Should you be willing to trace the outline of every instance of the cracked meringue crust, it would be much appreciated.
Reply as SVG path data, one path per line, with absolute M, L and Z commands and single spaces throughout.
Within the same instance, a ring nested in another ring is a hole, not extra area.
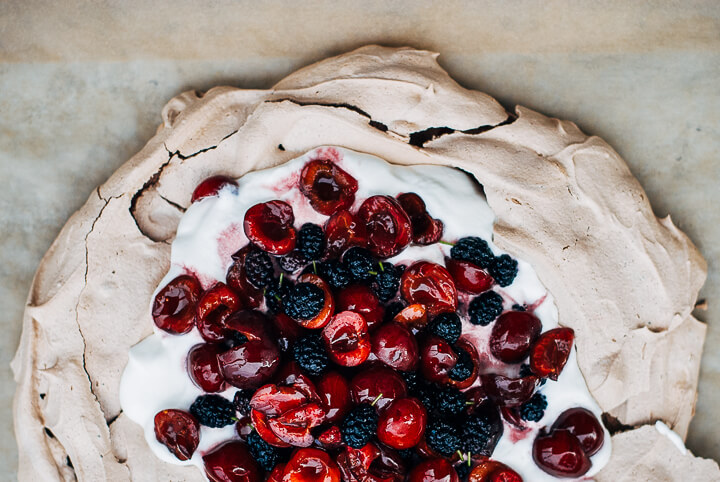
M 644 426 L 661 419 L 684 439 L 694 408 L 705 326 L 690 315 L 706 273 L 706 264 L 689 239 L 668 218 L 656 219 L 643 190 L 622 159 L 601 139 L 584 135 L 573 123 L 552 119 L 519 106 L 510 113 L 488 95 L 459 87 L 436 62 L 437 53 L 370 46 L 305 67 L 266 91 L 218 87 L 203 94 L 188 91 L 171 100 L 162 111 L 163 122 L 154 138 L 90 196 L 86 204 L 69 220 L 39 266 L 27 302 L 20 345 L 12 366 L 18 386 L 14 403 L 14 419 L 20 455 L 19 480 L 204 480 L 196 468 L 167 464 L 156 458 L 146 445 L 141 428 L 123 415 L 117 395 L 129 348 L 153 332 L 149 298 L 169 267 L 170 243 L 195 186 L 208 176 L 222 174 L 237 178 L 250 171 L 275 166 L 321 145 L 335 145 L 371 154 L 398 164 L 436 164 L 458 167 L 472 174 L 482 185 L 495 216 L 494 243 L 531 264 L 557 302 L 561 324 L 575 329 L 579 364 L 592 394 L 604 411 L 624 426 L 640 427 L 614 435 L 615 454 L 596 480 L 622 480 L 623 474 L 650 474 L 658 481 L 681 480 L 684 473 L 697 473 L 702 480 L 720 480 L 717 463 L 685 455 Z M 619 448 L 625 445 L 635 451 L 631 458 Z

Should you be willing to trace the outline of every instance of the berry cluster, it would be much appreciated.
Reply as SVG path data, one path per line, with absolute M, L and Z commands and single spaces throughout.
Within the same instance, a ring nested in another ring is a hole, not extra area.
M 317 480 L 334 481 L 378 480 L 391 481 L 457 480 L 468 477 L 475 481 L 522 481 L 514 470 L 489 458 L 503 432 L 503 419 L 521 427 L 541 420 L 548 402 L 536 389 L 545 378 L 557 380 L 572 348 L 572 330 L 561 328 L 541 334 L 541 323 L 530 311 L 503 311 L 504 297 L 492 287 L 510 285 L 517 274 L 518 263 L 507 255 L 495 256 L 486 241 L 475 237 L 462 238 L 453 246 L 444 266 L 422 260 L 406 266 L 386 261 L 412 243 L 433 244 L 441 239 L 444 223 L 430 216 L 422 199 L 414 193 L 369 197 L 353 212 L 358 181 L 330 160 L 310 160 L 300 173 L 299 188 L 316 211 L 329 217 L 323 226 L 305 223 L 297 230 L 292 206 L 278 199 L 253 206 L 245 213 L 244 230 L 251 243 L 234 254 L 225 280 L 204 291 L 194 276 L 180 275 L 159 291 L 153 305 L 153 319 L 160 329 L 180 335 L 196 327 L 206 343 L 194 347 L 188 355 L 188 375 L 206 394 L 197 398 L 188 411 L 164 410 L 155 417 L 156 438 L 181 460 L 190 458 L 198 445 L 200 426 L 217 427 L 235 424 L 238 439 L 220 445 L 202 457 L 209 480 L 236 480 L 233 474 L 241 467 L 244 480 L 304 480 L 303 469 L 312 466 Z M 526 372 L 515 378 L 481 372 L 479 352 L 463 336 L 463 318 L 476 325 L 493 325 L 488 349 L 497 360 L 512 365 L 530 360 Z M 536 461 L 541 467 L 552 459 L 555 440 L 567 431 L 591 453 L 587 419 L 572 414 L 536 442 Z M 196 188 L 194 202 L 214 194 L 235 181 L 213 177 Z M 236 387 L 232 402 L 219 394 Z

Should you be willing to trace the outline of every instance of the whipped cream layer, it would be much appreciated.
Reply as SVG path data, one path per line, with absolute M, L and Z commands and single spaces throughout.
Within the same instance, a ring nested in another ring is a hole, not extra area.
M 314 211 L 296 184 L 305 162 L 321 157 L 333 159 L 359 182 L 354 209 L 367 197 L 379 194 L 395 195 L 405 192 L 416 192 L 425 202 L 429 213 L 444 222 L 443 240 L 453 242 L 464 236 L 478 236 L 488 241 L 495 255 L 505 253 L 492 244 L 494 216 L 478 184 L 468 175 L 456 169 L 431 165 L 400 166 L 390 164 L 376 157 L 340 148 L 324 147 L 274 168 L 249 173 L 238 180 L 238 187 L 227 186 L 217 196 L 204 199 L 190 206 L 180 221 L 175 239 L 172 244 L 171 267 L 155 292 L 181 273 L 193 273 L 206 289 L 224 278 L 231 261 L 230 255 L 248 243 L 242 227 L 245 212 L 254 204 L 280 198 L 293 206 L 296 228 L 307 222 L 323 224 L 328 217 Z M 131 349 L 120 387 L 120 401 L 125 414 L 143 427 L 146 439 L 153 452 L 164 461 L 177 464 L 194 465 L 203 470 L 202 455 L 221 441 L 237 437 L 233 424 L 219 429 L 202 427 L 199 446 L 192 459 L 182 463 L 155 439 L 153 420 L 156 413 L 169 408 L 188 410 L 195 398 L 204 392 L 189 379 L 186 368 L 186 355 L 193 346 L 203 341 L 196 329 L 185 335 L 172 335 L 156 328 L 153 334 Z M 559 480 L 538 468 L 531 457 L 534 438 L 543 427 L 551 425 L 562 412 L 573 407 L 584 407 L 601 419 L 601 410 L 591 396 L 578 366 L 574 349 L 557 383 L 549 380 L 538 391 L 547 397 L 548 406 L 540 422 L 530 422 L 524 431 L 505 423 L 504 432 L 492 457 L 507 464 L 521 474 L 526 481 L 544 481 Z M 518 260 L 518 275 L 510 286 L 492 288 L 503 296 L 506 310 L 517 304 L 533 307 L 545 330 L 558 326 L 558 313 L 552 298 L 528 263 Z M 518 367 L 494 362 L 487 345 L 492 325 L 486 327 L 473 325 L 464 319 L 463 333 L 490 362 L 485 371 L 499 371 L 516 377 Z M 388 261 L 408 264 L 420 259 L 444 265 L 444 259 L 449 256 L 450 246 L 440 243 L 427 246 L 411 246 Z M 592 457 L 592 468 L 585 476 L 596 474 L 607 462 L 611 452 L 610 434 L 606 430 L 603 448 Z M 220 394 L 231 400 L 237 389 L 233 387 Z

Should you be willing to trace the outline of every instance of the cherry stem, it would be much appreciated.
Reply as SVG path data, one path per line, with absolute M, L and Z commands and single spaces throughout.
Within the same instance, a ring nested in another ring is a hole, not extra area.
M 464 462 L 465 460 L 465 455 L 458 449 L 456 452 L 458 455 L 460 459 L 460 461 Z
M 469 450 L 467 453 L 467 461 L 468 467 L 471 467 L 471 453 Z
M 278 283 L 278 287 L 281 287 L 284 277 L 284 273 L 280 273 L 280 275 Z
M 438 243 L 450 246 L 455 246 L 455 244 L 453 243 L 448 242 L 441 240 L 439 240 Z
M 381 399 L 383 395 L 381 392 L 374 400 L 371 404 L 371 406 L 375 406 L 376 403 Z
M 378 263 L 381 271 L 384 272 L 384 267 L 382 262 L 380 262 Z
M 369 273 L 368 274 L 375 276 L 379 273 L 378 272 L 371 270 L 367 272 Z
M 314 273 L 317 274 L 317 270 L 316 261 L 312 261 L 313 269 Z

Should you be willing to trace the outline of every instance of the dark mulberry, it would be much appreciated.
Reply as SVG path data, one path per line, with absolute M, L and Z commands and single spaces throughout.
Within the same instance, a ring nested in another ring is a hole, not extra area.
M 305 372 L 313 376 L 320 376 L 327 370 L 329 363 L 329 359 L 320 335 L 316 333 L 312 333 L 303 337 L 296 341 L 293 347 L 293 356 L 295 360 Z
M 325 302 L 323 290 L 317 286 L 311 283 L 299 283 L 288 290 L 287 294 L 282 299 L 284 312 L 293 319 L 300 320 L 308 320 L 317 316 L 323 308 Z
M 466 409 L 466 399 L 462 392 L 457 388 L 449 386 L 445 386 L 437 389 L 434 395 L 435 401 L 434 408 L 439 415 L 449 417 L 461 414 Z
M 246 254 L 244 266 L 247 278 L 253 285 L 259 288 L 265 287 L 273 280 L 274 272 L 274 268 L 270 256 L 265 252 L 258 249 L 253 249 Z
M 520 415 L 523 420 L 537 422 L 541 420 L 548 405 L 546 397 L 540 393 L 535 393 L 529 400 L 520 406 Z
M 346 416 L 341 423 L 340 428 L 342 439 L 348 446 L 359 449 L 366 445 L 377 432 L 378 416 L 375 408 L 365 402 L 353 408 Z
M 451 344 L 456 343 L 460 336 L 462 331 L 462 323 L 459 317 L 456 313 L 441 313 L 431 320 L 427 328 L 428 332 L 441 338 Z
M 376 270 L 377 274 L 373 282 L 373 289 L 378 298 L 382 302 L 386 302 L 392 299 L 396 296 L 400 285 L 400 280 L 405 267 L 401 265 L 396 266 L 386 262 L 380 262 Z
M 248 448 L 252 456 L 265 471 L 271 471 L 279 463 L 284 462 L 287 458 L 287 451 L 274 447 L 263 440 L 257 432 L 253 431 L 248 435 L 247 440 Z
M 514 280 L 518 272 L 518 261 L 506 254 L 504 254 L 493 259 L 488 271 L 498 284 L 502 287 L 510 286 Z
M 449 372 L 449 378 L 456 381 L 463 381 L 468 379 L 472 374 L 474 366 L 471 355 L 464 349 L 455 346 L 455 350 L 457 355 L 457 361 L 456 363 Z
M 486 291 L 473 299 L 470 303 L 468 309 L 468 314 L 472 324 L 486 326 L 495 320 L 503 312 L 503 299 L 501 295 L 493 291 Z
M 482 268 L 487 268 L 493 260 L 494 256 L 487 242 L 479 237 L 466 237 L 460 239 L 451 249 L 451 258 L 470 262 Z
M 190 413 L 196 417 L 201 425 L 216 428 L 222 427 L 233 423 L 236 421 L 234 404 L 230 401 L 219 395 L 200 395 L 193 403 L 190 408 Z
M 234 396 L 233 403 L 236 411 L 243 416 L 250 416 L 250 400 L 253 395 L 253 391 L 248 389 L 241 389 L 236 392 Z
M 450 456 L 460 449 L 462 443 L 459 430 L 455 425 L 447 421 L 439 419 L 433 419 L 427 423 L 425 434 L 427 445 L 436 452 L 446 457 Z
M 373 270 L 374 266 L 374 260 L 371 253 L 366 249 L 358 247 L 353 247 L 346 251 L 343 257 L 343 264 L 345 265 L 354 281 L 366 281 L 373 277 L 376 272 Z
M 335 259 L 320 263 L 316 263 L 315 269 L 316 269 L 318 275 L 334 288 L 338 289 L 342 289 L 348 286 L 351 282 L 351 276 L 349 271 L 343 264 Z
M 498 411 L 494 405 L 488 403 L 481 406 L 465 419 L 461 423 L 462 428 L 461 432 L 462 446 L 462 451 L 480 455 L 491 456 L 503 432 L 503 424 Z
M 283 311 L 283 302 L 285 297 L 294 285 L 291 281 L 284 277 L 273 281 L 265 289 L 265 298 L 267 309 L 272 313 L 278 313 Z
M 280 256 L 276 258 L 280 267 L 284 272 L 293 274 L 299 271 L 308 264 L 308 260 L 303 256 L 303 254 L 296 250 L 295 250 L 284 256 Z
M 309 261 L 319 260 L 322 256 L 324 252 L 326 243 L 325 237 L 322 228 L 319 226 L 311 223 L 307 223 L 302 226 L 297 235 L 297 250 Z

